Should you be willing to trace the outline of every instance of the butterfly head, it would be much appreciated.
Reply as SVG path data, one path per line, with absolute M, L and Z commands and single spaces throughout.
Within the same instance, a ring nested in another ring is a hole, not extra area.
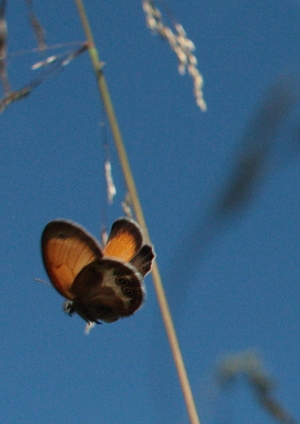
M 71 288 L 73 307 L 73 312 L 76 312 L 86 320 L 90 322 L 95 322 L 99 321 L 112 322 L 122 317 L 132 315 L 143 303 L 145 296 L 145 290 L 141 274 L 132 266 L 113 259 L 104 258 L 93 262 L 82 269 L 76 277 Z

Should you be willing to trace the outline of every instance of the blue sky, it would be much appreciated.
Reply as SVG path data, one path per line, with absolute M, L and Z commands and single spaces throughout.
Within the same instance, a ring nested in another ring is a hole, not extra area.
M 299 320 L 300 187 L 298 158 L 290 147 L 299 134 L 299 108 L 297 103 L 276 134 L 278 150 L 268 162 L 271 172 L 265 172 L 247 206 L 214 231 L 214 236 L 197 252 L 199 232 L 228 182 L 247 130 L 267 91 L 281 74 L 299 75 L 300 4 L 297 0 L 231 1 L 170 1 L 168 5 L 197 47 L 196 55 L 205 80 L 204 93 L 209 110 L 202 114 L 193 99 L 191 78 L 178 75 L 176 59 L 165 43 L 146 28 L 140 1 L 86 1 L 86 6 L 125 144 L 154 246 L 200 418 L 203 424 L 274 422 L 255 402 L 250 390 L 242 381 L 225 394 L 217 385 L 215 377 L 217 364 L 223 356 L 254 348 L 261 356 L 267 373 L 278 381 L 276 396 L 296 419 L 300 417 L 299 358 L 300 341 Z M 188 419 L 151 279 L 146 276 L 147 300 L 142 309 L 130 318 L 99 326 L 85 337 L 82 318 L 64 316 L 61 307 L 63 300 L 55 290 L 33 279 L 47 279 L 40 256 L 40 236 L 45 225 L 54 218 L 67 218 L 81 224 L 98 237 L 106 214 L 108 226 L 123 214 L 120 205 L 126 190 L 109 130 L 108 135 L 114 178 L 118 192 L 114 205 L 107 207 L 103 171 L 103 113 L 88 55 L 84 54 L 74 61 L 61 73 L 36 88 L 26 99 L 11 105 L 1 116 L 1 213 L 1 244 L 2 294 L 0 302 L 2 320 L 1 369 L 1 422 L 8 424 L 22 423 L 125 424 L 138 423 L 187 423 Z M 62 2 L 35 0 L 36 12 L 46 30 L 48 44 L 85 40 L 73 1 Z M 10 53 L 36 47 L 34 37 L 27 21 L 25 3 L 11 0 L 7 11 Z M 14 89 L 22 87 L 35 75 L 29 66 L 53 53 L 48 51 L 45 57 L 37 53 L 8 58 L 8 73 Z

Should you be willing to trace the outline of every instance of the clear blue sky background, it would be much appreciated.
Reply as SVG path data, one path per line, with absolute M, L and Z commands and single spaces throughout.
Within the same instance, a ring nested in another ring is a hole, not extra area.
M 85 1 L 125 143 L 159 264 L 202 424 L 236 423 L 253 424 L 274 422 L 255 402 L 251 392 L 242 382 L 228 394 L 220 391 L 215 382 L 216 365 L 223 355 L 254 348 L 260 353 L 267 372 L 278 381 L 276 396 L 295 418 L 300 419 L 300 385 L 299 260 L 300 250 L 299 159 L 285 161 L 283 166 L 268 174 L 243 213 L 222 229 L 218 229 L 209 243 L 197 253 L 197 240 L 193 238 L 227 181 L 247 127 L 270 86 L 282 72 L 299 73 L 300 47 L 300 2 L 295 0 L 184 1 L 170 0 L 168 5 L 196 45 L 199 67 L 205 78 L 204 91 L 209 110 L 203 115 L 194 102 L 191 78 L 178 76 L 176 59 L 165 42 L 147 30 L 140 1 Z M 122 214 L 120 204 L 124 195 L 124 183 L 112 142 L 111 156 L 118 193 L 114 206 L 107 209 L 103 168 L 103 132 L 100 126 L 103 114 L 88 56 L 84 54 L 58 75 L 36 88 L 27 99 L 13 104 L 1 116 L 1 212 L 1 342 L 0 421 L 5 424 L 64 423 L 82 424 L 187 423 L 188 419 L 151 279 L 146 277 L 147 302 L 133 317 L 97 327 L 87 336 L 83 335 L 84 323 L 79 317 L 68 318 L 61 310 L 62 299 L 56 291 L 38 282 L 34 278 L 47 279 L 40 256 L 40 235 L 47 222 L 58 217 L 75 220 L 98 237 L 106 209 L 109 225 Z M 36 13 L 46 29 L 48 44 L 85 40 L 73 1 L 36 1 Z M 27 21 L 25 3 L 15 0 L 8 3 L 9 53 L 35 47 L 35 40 Z M 9 58 L 8 71 L 14 89 L 24 86 L 35 74 L 29 67 L 43 56 L 31 54 Z M 296 107 L 281 141 L 289 143 L 299 127 L 299 114 Z

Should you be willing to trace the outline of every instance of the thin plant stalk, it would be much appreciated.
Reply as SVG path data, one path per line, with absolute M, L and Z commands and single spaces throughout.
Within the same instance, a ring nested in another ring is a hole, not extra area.
M 82 0 L 74 0 L 76 4 L 82 25 L 86 35 L 89 46 L 89 52 L 93 68 L 96 75 L 98 87 L 110 125 L 112 133 L 119 157 L 125 180 L 137 221 L 144 230 L 146 240 L 150 242 L 149 234 L 135 184 L 118 124 L 106 82 L 102 70 L 102 64 L 100 60 L 98 52 L 95 46 L 92 33 Z M 191 424 L 200 424 L 191 389 L 183 360 L 177 337 L 170 311 L 161 279 L 157 263 L 154 262 L 152 270 L 152 277 L 162 315 L 175 363 L 188 412 Z

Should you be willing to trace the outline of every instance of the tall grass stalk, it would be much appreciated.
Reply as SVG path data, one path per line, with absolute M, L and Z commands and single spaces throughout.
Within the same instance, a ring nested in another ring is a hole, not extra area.
M 89 44 L 89 54 L 96 77 L 98 87 L 109 122 L 127 187 L 129 192 L 134 212 L 138 222 L 144 230 L 146 240 L 150 243 L 150 238 L 134 180 L 131 170 L 126 151 L 122 138 L 104 75 L 102 70 L 102 66 L 97 49 L 95 46 L 92 32 L 83 2 L 82 0 L 74 0 L 77 7 L 81 22 Z M 187 374 L 178 341 L 170 311 L 166 297 L 157 263 L 155 261 L 152 271 L 152 277 L 163 319 L 169 341 L 174 359 L 191 424 L 200 424 L 200 423 Z

